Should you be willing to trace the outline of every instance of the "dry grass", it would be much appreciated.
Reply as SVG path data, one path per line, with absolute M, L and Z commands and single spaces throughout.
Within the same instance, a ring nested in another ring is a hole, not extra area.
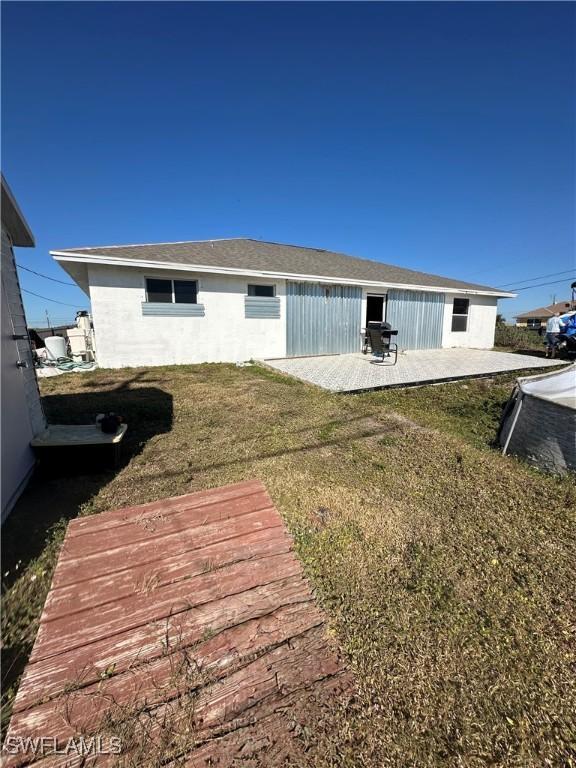
M 264 481 L 295 538 L 297 549 L 359 682 L 356 704 L 341 714 L 337 740 L 331 728 L 310 734 L 310 762 L 320 766 L 555 766 L 576 764 L 574 645 L 574 515 L 576 496 L 573 479 L 547 477 L 491 449 L 500 410 L 511 388 L 512 378 L 352 396 L 331 395 L 260 368 L 209 365 L 145 370 L 106 371 L 47 380 L 41 386 L 51 420 L 86 421 L 102 410 L 122 412 L 130 423 L 125 464 L 118 473 L 36 480 L 3 530 L 5 689 L 8 705 L 32 643 L 67 518 L 252 478 Z

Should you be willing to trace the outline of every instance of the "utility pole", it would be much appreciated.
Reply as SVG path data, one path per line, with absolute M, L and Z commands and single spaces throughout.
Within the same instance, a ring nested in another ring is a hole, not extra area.
M 49 310 L 45 309 L 45 312 L 47 324 L 47 328 L 50 329 L 51 329 L 50 319 L 49 316 L 48 311 Z

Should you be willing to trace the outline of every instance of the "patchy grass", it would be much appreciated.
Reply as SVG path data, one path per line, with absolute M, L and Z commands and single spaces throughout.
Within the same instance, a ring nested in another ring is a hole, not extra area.
M 310 764 L 321 766 L 555 766 L 576 764 L 576 705 L 574 663 L 574 515 L 576 496 L 573 479 L 548 477 L 490 448 L 513 377 L 352 396 L 331 395 L 261 368 L 208 365 L 70 374 L 41 382 L 45 405 L 50 420 L 90 421 L 98 411 L 117 410 L 129 420 L 125 462 L 118 473 L 52 478 L 37 477 L 4 527 L 4 690 L 6 713 L 31 647 L 67 519 L 123 505 L 139 503 L 250 478 L 263 480 L 294 536 L 300 557 L 330 620 L 331 630 L 349 659 L 358 681 L 357 699 L 334 727 L 322 726 L 310 738 Z
M 389 390 L 364 396 L 374 400 L 375 404 L 388 406 L 391 411 L 401 413 L 423 425 L 460 437 L 472 443 L 477 447 L 493 446 L 502 411 L 518 374 L 506 374 L 502 376 L 442 384 L 431 386 Z M 540 371 L 521 373 L 526 376 Z

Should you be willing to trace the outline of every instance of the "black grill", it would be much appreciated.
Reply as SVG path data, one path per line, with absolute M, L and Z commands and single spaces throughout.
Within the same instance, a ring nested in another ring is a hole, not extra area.
M 389 323 L 382 321 L 369 321 L 367 326 L 364 338 L 363 352 L 366 354 L 370 350 L 374 356 L 381 356 L 383 360 L 387 357 L 394 355 L 394 364 L 396 363 L 397 357 L 397 344 L 391 340 L 397 335 L 398 331 L 393 329 Z

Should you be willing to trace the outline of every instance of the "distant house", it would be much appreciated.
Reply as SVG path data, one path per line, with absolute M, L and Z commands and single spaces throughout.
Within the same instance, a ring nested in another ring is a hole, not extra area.
M 541 307 L 515 316 L 516 322 L 516 326 L 537 330 L 546 325 L 548 319 L 556 313 L 563 314 L 572 310 L 576 309 L 576 301 L 566 300 L 549 305 L 545 307 Z
M 2 451 L 1 516 L 2 522 L 10 512 L 31 475 L 35 462 L 30 443 L 31 439 L 44 430 L 46 425 L 41 403 L 27 330 L 27 325 L 15 262 L 13 247 L 34 247 L 34 238 L 3 176 L 1 183 L 1 226 L 2 294 L 1 347 L 1 444 Z
M 51 251 L 54 258 L 90 297 L 98 362 L 104 367 L 145 366 L 181 363 L 228 362 L 267 358 L 358 352 L 361 348 L 361 330 L 369 320 L 386 320 L 397 329 L 400 349 L 425 349 L 447 347 L 492 348 L 498 299 L 515 295 L 501 290 L 318 249 L 247 239 L 222 240 L 85 248 Z

